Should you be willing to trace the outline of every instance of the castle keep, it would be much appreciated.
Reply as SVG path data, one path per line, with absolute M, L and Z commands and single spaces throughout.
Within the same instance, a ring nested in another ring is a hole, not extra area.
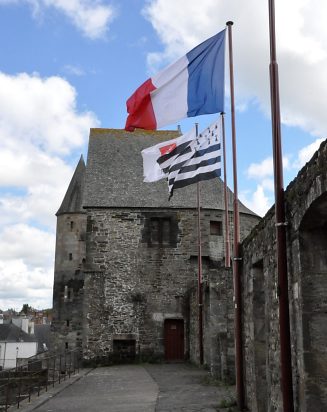
M 178 136 L 175 131 L 136 131 L 132 134 L 121 130 L 91 129 L 87 165 L 80 160 L 63 201 L 57 213 L 57 238 L 54 286 L 54 311 L 53 330 L 57 349 L 81 347 L 84 359 L 102 363 L 135 359 L 198 360 L 198 317 L 196 289 L 198 268 L 196 184 L 176 191 L 169 202 L 166 180 L 144 184 L 141 149 Z M 232 375 L 234 364 L 232 272 L 224 267 L 224 224 L 223 185 L 220 178 L 201 183 L 201 222 L 204 288 L 204 361 L 220 376 Z M 245 237 L 259 220 L 256 215 L 240 203 L 241 238 Z M 232 193 L 229 192 L 229 204 L 232 205 Z M 232 220 L 231 209 L 228 218 Z

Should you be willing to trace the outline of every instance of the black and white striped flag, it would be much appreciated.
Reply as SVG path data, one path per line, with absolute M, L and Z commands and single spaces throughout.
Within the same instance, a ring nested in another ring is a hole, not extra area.
M 189 150 L 188 148 L 192 141 L 194 141 L 196 137 L 195 127 L 187 133 L 175 139 L 159 143 L 156 145 L 142 150 L 143 166 L 144 182 L 154 182 L 159 180 L 168 176 L 169 166 L 173 163 L 175 159 L 185 151 Z
M 200 181 L 212 179 L 221 175 L 221 160 L 220 121 L 217 121 L 202 132 L 197 138 L 193 140 L 167 165 L 164 161 L 159 165 L 168 176 L 168 182 L 170 197 L 172 196 L 175 189 L 184 187 Z

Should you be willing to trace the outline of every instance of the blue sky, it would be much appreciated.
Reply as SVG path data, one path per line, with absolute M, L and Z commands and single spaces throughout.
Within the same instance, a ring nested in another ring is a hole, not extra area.
M 272 155 L 269 90 L 268 1 L 250 0 L 246 2 L 214 0 L 76 0 L 0 0 L 0 186 L 0 308 L 14 307 L 19 310 L 25 302 L 37 308 L 51 307 L 55 235 L 55 216 L 80 155 L 86 158 L 89 127 L 124 128 L 126 116 L 125 100 L 150 75 L 175 60 L 201 42 L 224 28 L 227 20 L 234 20 L 233 32 L 235 75 L 236 120 L 238 152 L 239 196 L 244 203 L 261 215 L 273 204 Z M 277 38 L 277 51 L 279 63 L 285 186 L 290 182 L 326 136 L 327 124 L 324 98 L 327 94 L 327 3 L 323 0 L 276 0 Z M 214 115 L 180 121 L 183 130 L 187 131 L 197 120 L 203 130 L 214 119 Z M 230 106 L 227 75 L 226 82 L 226 112 L 227 138 L 230 134 Z M 229 170 L 231 166 L 229 140 L 227 144 Z M 230 171 L 228 183 L 233 184 Z M 177 124 L 166 127 L 175 129 Z

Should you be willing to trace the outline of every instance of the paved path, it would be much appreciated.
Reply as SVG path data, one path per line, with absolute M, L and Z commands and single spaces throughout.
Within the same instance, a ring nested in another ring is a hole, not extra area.
M 159 387 L 159 394 L 155 411 L 158 412 L 215 412 L 220 410 L 219 405 L 230 404 L 234 397 L 234 388 L 223 386 L 209 385 L 209 374 L 203 370 L 188 364 L 164 364 L 162 365 L 152 365 L 146 366 L 146 369 L 157 383 Z M 229 408 L 221 409 L 221 410 L 227 412 Z
M 71 380 L 57 386 L 53 389 L 37 398 L 33 397 L 31 404 L 23 406 L 20 410 L 24 412 L 68 412 L 168 412 L 225 412 L 234 411 L 225 407 L 233 396 L 233 389 L 222 386 L 216 386 L 205 384 L 209 373 L 188 364 L 161 364 L 159 365 L 124 365 L 100 368 L 89 370 L 83 370 Z

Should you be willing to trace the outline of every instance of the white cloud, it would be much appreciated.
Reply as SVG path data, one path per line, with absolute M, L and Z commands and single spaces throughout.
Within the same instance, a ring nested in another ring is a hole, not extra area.
M 36 74 L 30 75 L 24 73 L 12 77 L 0 72 L 0 164 L 0 185 L 2 194 L 0 200 L 0 308 L 15 307 L 20 306 L 24 303 L 39 307 L 51 307 L 55 235 L 55 214 L 60 205 L 73 173 L 78 157 L 74 154 L 84 147 L 90 128 L 100 124 L 92 112 L 79 112 L 76 105 L 76 91 L 67 81 L 59 77 L 42 78 Z M 75 159 L 72 166 L 65 160 L 68 155 Z
M 86 136 L 85 131 L 91 127 L 98 124 L 96 117 L 91 112 L 78 113 L 76 106 L 76 91 L 67 81 L 57 76 L 42 78 L 36 74 L 30 75 L 23 73 L 12 76 L 0 72 L 0 130 L 2 137 L 1 146 L 3 146 L 3 140 L 10 150 L 17 148 L 15 140 L 19 141 L 19 147 L 33 145 L 54 153 L 69 153 L 72 148 L 80 147 L 85 141 Z
M 13 77 L 0 72 L 0 161 L 2 166 L 0 170 L 0 186 L 4 188 L 0 203 L 0 224 L 36 221 L 53 229 L 55 222 L 54 214 L 59 206 L 73 172 L 73 167 L 67 164 L 62 156 L 84 147 L 90 128 L 99 124 L 94 114 L 89 112 L 79 113 L 76 107 L 76 93 L 74 88 L 65 80 L 59 77 L 52 77 L 43 79 L 36 75 L 31 76 L 25 73 Z M 21 193 L 9 192 L 13 188 Z
M 300 150 L 298 154 L 297 160 L 294 162 L 293 167 L 297 169 L 301 168 L 310 160 L 313 155 L 318 149 L 320 145 L 325 139 L 321 138 L 316 140 L 312 143 L 305 147 Z
M 274 181 L 271 177 L 271 179 L 267 178 L 268 179 L 263 179 L 261 182 L 261 186 L 265 189 L 269 190 L 271 192 L 275 191 L 274 190 Z
M 234 20 L 233 33 L 235 84 L 236 98 L 240 103 L 240 107 L 244 107 L 245 101 L 255 100 L 266 114 L 270 115 L 269 70 L 268 3 L 257 0 L 241 1 L 205 0 L 199 2 L 195 0 L 154 0 L 148 2 L 144 11 L 145 16 L 149 19 L 162 42 L 164 47 L 163 51 L 149 53 L 148 60 L 153 70 L 185 53 L 197 44 L 225 27 L 227 20 Z M 276 19 L 277 51 L 279 70 L 282 120 L 285 124 L 299 127 L 319 137 L 327 134 L 327 121 L 324 98 L 327 93 L 327 54 L 325 46 L 327 42 L 327 27 L 324 23 L 327 18 L 327 2 L 323 0 L 291 0 L 286 2 L 276 2 Z
M 14 308 L 20 310 L 23 304 L 28 303 L 36 308 L 47 308 L 52 306 L 53 268 L 43 267 L 32 268 L 27 266 L 22 259 L 15 259 L 8 261 L 0 261 L 0 276 L 1 280 L 0 301 L 0 309 Z
M 36 267 L 48 266 L 53 261 L 54 247 L 54 242 L 55 238 L 54 234 L 48 233 L 34 227 L 19 223 L 11 226 L 7 226 L 1 231 L 0 242 L 0 260 L 4 262 L 15 260 L 19 257 L 24 260 L 26 265 Z
M 68 179 L 68 177 L 72 175 L 72 168 L 66 164 L 63 160 L 56 156 L 52 156 L 32 146 L 29 145 L 28 152 L 22 151 L 18 147 L 16 152 L 5 147 L 0 152 L 0 164 L 2 165 L 0 173 L 0 186 L 19 187 L 31 187 L 36 184 L 39 185 L 49 185 L 54 186 Z M 13 139 L 18 144 L 19 138 Z
M 112 6 L 107 5 L 102 2 L 95 0 L 69 0 L 71 1 L 63 0 L 39 0 L 39 3 L 42 3 L 46 6 L 51 6 L 63 12 L 67 17 L 71 19 L 76 27 L 83 32 L 84 35 L 92 39 L 103 37 L 106 33 L 108 29 L 108 26 L 112 21 L 115 15 L 115 12 Z
M 259 163 L 251 163 L 246 172 L 247 176 L 250 178 L 256 179 L 261 181 L 265 179 L 266 177 L 273 176 L 273 159 L 272 157 L 268 157 Z M 284 156 L 283 159 L 283 168 L 287 170 L 290 166 L 290 162 L 288 158 L 289 157 Z M 268 187 L 271 184 L 266 181 Z
M 0 302 L 0 308 L 5 309 L 11 307 L 18 309 L 22 307 L 23 303 L 28 303 L 37 308 L 44 308 L 52 306 L 53 265 L 55 235 L 25 224 L 21 223 L 7 226 L 0 232 L 0 277 L 1 281 Z
M 245 192 L 241 192 L 239 198 L 248 208 L 256 213 L 260 216 L 264 216 L 273 203 L 272 196 L 267 196 L 262 185 L 258 184 L 256 189 L 253 193 Z
M 273 173 L 273 161 L 272 157 L 270 157 L 265 159 L 260 163 L 251 163 L 247 170 L 247 174 L 249 178 L 260 178 L 260 179 L 267 176 L 271 176 Z
M 63 71 L 68 74 L 76 76 L 81 76 L 85 75 L 85 71 L 81 68 L 79 66 L 71 65 L 68 64 L 64 66 Z
M 104 37 L 108 30 L 110 24 L 113 20 L 116 14 L 114 7 L 99 0 L 0 0 L 0 5 L 17 4 L 24 2 L 32 6 L 33 16 L 36 17 L 40 15 L 45 9 L 50 7 L 61 12 L 69 18 L 75 26 L 77 28 L 87 37 L 93 39 Z

